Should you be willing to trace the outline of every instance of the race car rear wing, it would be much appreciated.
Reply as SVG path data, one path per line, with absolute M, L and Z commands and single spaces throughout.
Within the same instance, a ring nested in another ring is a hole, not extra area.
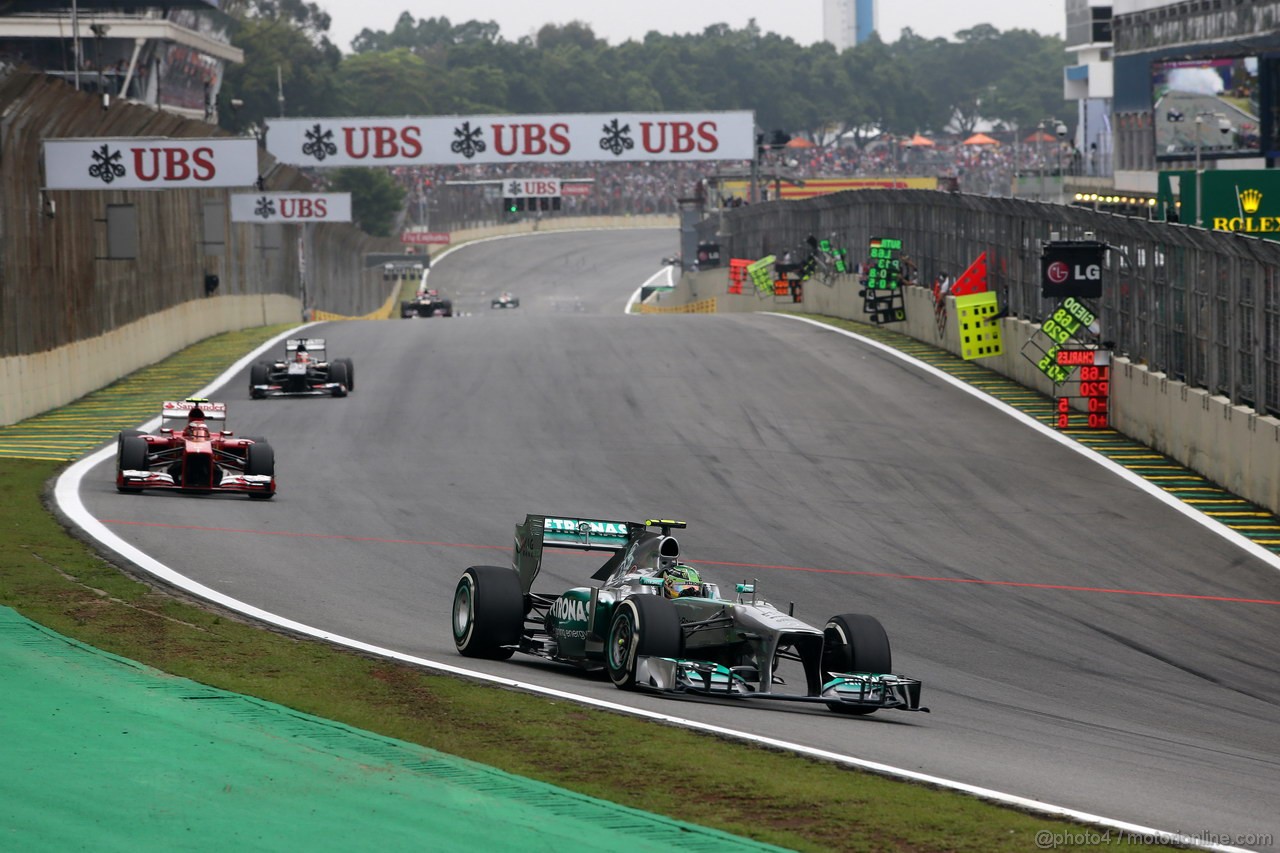
M 198 399 L 189 399 L 181 401 L 165 401 L 162 405 L 161 420 L 174 419 L 187 419 L 193 409 L 200 409 L 206 421 L 225 421 L 227 414 L 227 407 L 225 403 L 215 402 Z
M 606 551 L 619 556 L 646 528 L 645 523 L 529 514 L 523 524 L 516 523 L 512 566 L 520 577 L 523 591 L 528 594 L 540 569 L 545 546 L 585 551 Z
M 286 353 L 294 353 L 297 349 L 299 344 L 303 345 L 308 352 L 324 352 L 326 349 L 326 340 L 322 338 L 307 338 L 303 339 L 287 339 L 285 343 L 285 349 Z

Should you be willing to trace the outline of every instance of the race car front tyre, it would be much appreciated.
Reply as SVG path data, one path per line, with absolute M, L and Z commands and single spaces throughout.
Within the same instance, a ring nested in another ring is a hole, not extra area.
M 123 430 L 118 433 L 117 446 L 117 457 L 119 458 L 123 445 L 124 441 L 126 437 L 133 437 L 142 436 L 146 434 L 145 432 L 137 430 Z
M 349 388 L 349 379 L 346 362 L 341 361 L 330 362 L 328 376 L 328 382 L 339 383 L 340 387 L 333 390 L 333 397 L 345 397 Z
M 251 382 L 250 395 L 252 399 L 259 399 L 265 397 L 265 392 L 255 389 L 255 386 L 268 384 L 270 371 L 270 365 L 264 362 L 259 362 L 252 365 L 250 371 L 250 384 Z
M 245 473 L 252 476 L 268 476 L 274 478 L 275 473 L 274 452 L 273 448 L 264 441 L 256 440 L 246 450 Z M 249 492 L 250 499 L 269 500 L 274 496 L 274 492 Z
M 347 386 L 349 391 L 354 391 L 354 364 L 352 359 L 348 357 L 346 358 L 338 359 L 338 361 L 346 365 L 348 378 L 347 381 Z
M 886 631 L 875 617 L 865 614 L 845 614 L 832 617 L 824 627 L 824 645 L 822 659 L 822 669 L 829 673 L 864 673 L 887 674 L 892 672 L 891 650 Z M 828 706 L 831 710 L 852 715 L 863 715 L 874 713 L 876 707 L 854 706 L 831 701 Z
M 452 627 L 456 648 L 463 656 L 496 660 L 508 659 L 514 653 L 511 647 L 518 643 L 524 627 L 525 607 L 519 577 L 511 568 L 490 566 L 471 566 L 464 572 L 456 586 L 452 614 Z
M 128 470 L 147 470 L 148 449 L 146 441 L 142 438 L 142 434 L 134 431 L 122 431 L 118 440 L 117 472 Z M 117 484 L 118 492 L 141 491 L 137 488 L 127 487 Z
M 401 319 L 410 318 L 417 314 L 416 310 L 413 306 L 411 302 L 405 301 L 401 301 Z
M 611 621 L 605 649 L 606 669 L 612 682 L 620 689 L 629 690 L 636 688 L 639 657 L 644 656 L 676 658 L 681 654 L 682 632 L 677 611 L 673 603 L 663 597 L 650 595 L 636 595 L 620 602 Z

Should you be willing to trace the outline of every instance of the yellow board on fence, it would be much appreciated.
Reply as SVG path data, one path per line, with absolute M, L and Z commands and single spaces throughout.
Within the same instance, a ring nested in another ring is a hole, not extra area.
M 993 319 L 999 312 L 996 293 L 988 292 L 955 297 L 962 359 L 971 360 L 1003 355 L 1003 348 L 1001 326 L 998 319 Z
M 642 303 L 637 304 L 638 313 L 647 314 L 676 313 L 717 313 L 716 298 L 711 298 L 690 303 L 684 305 L 668 306 L 649 305 Z

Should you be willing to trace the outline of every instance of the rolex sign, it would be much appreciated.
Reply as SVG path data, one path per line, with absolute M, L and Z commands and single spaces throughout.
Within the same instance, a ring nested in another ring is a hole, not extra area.
M 1233 170 L 1229 173 L 1209 171 L 1202 175 L 1204 198 L 1202 217 L 1204 226 L 1213 230 L 1243 234 L 1268 239 L 1280 239 L 1280 181 L 1273 173 L 1263 170 Z M 1192 221 L 1184 203 L 1182 217 L 1183 223 Z

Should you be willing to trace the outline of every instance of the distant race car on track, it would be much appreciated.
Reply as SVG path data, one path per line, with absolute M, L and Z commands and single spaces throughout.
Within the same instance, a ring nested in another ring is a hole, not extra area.
M 139 492 L 146 489 L 166 489 L 200 493 L 223 492 L 242 492 L 256 499 L 271 499 L 276 491 L 274 452 L 263 438 L 238 438 L 225 429 L 226 404 L 195 398 L 182 401 L 165 401 L 162 406 L 161 429 L 157 435 L 134 430 L 122 431 L 118 434 L 116 484 L 120 492 Z
M 406 300 L 401 302 L 401 317 L 404 318 L 440 316 L 445 317 L 453 317 L 452 301 L 441 296 L 437 290 L 431 289 L 424 289 L 418 291 L 413 300 Z
M 604 669 L 617 687 L 741 699 L 763 699 L 822 704 L 836 712 L 862 716 L 885 708 L 920 712 L 920 681 L 892 674 L 888 636 L 875 616 L 854 613 L 832 616 L 823 627 L 814 627 L 771 605 L 756 593 L 755 583 L 737 583 L 735 597 L 722 597 L 718 585 L 703 581 L 693 567 L 683 563 L 672 529 L 685 527 L 684 522 L 665 520 L 631 522 L 530 514 L 516 529 L 512 566 L 473 566 L 465 570 L 455 589 L 451 625 L 457 650 L 465 656 L 501 660 L 520 652 L 593 670 Z M 533 591 L 546 548 L 608 552 L 610 556 L 590 577 L 593 582 L 557 594 Z
M 250 396 L 254 399 L 281 396 L 323 396 L 344 397 L 354 389 L 354 364 L 350 358 L 327 360 L 325 338 L 287 339 L 283 359 L 272 362 L 257 362 L 250 368 Z
M 519 299 L 508 292 L 503 292 L 491 300 L 491 308 L 497 309 L 500 308 L 518 308 L 520 304 Z

